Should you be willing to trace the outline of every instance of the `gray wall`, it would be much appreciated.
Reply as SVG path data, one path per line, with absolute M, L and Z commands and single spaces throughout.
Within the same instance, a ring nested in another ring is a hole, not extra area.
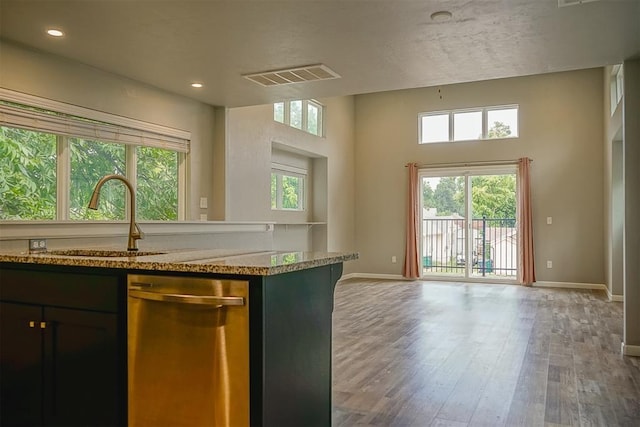
M 624 166 L 625 218 L 624 227 L 625 278 L 624 283 L 624 310 L 625 316 L 624 341 L 626 345 L 637 346 L 636 351 L 640 352 L 640 288 L 640 166 L 640 58 L 624 62 L 624 101 L 623 124 Z
M 338 251 L 354 250 L 354 226 L 355 222 L 354 191 L 355 174 L 354 169 L 354 97 L 337 97 L 318 100 L 325 105 L 325 137 L 321 138 L 273 121 L 273 110 L 271 105 L 244 107 L 228 109 L 227 130 L 229 141 L 226 154 L 229 167 L 226 174 L 227 190 L 230 195 L 226 209 L 226 219 L 233 221 L 250 221 L 267 219 L 281 223 L 320 222 L 327 223 L 305 226 L 278 226 L 274 238 L 279 248 L 292 247 Z M 313 185 L 313 194 L 309 204 L 310 212 L 290 213 L 272 211 L 270 205 L 270 175 L 273 146 L 303 154 L 311 159 L 313 172 L 309 178 Z M 345 271 L 349 271 L 351 263 L 347 263 Z
M 534 160 L 531 170 L 532 176 L 535 251 L 537 279 L 543 281 L 604 284 L 603 133 L 603 98 L 602 69 L 587 70 L 446 86 L 361 95 L 356 96 L 356 245 L 362 256 L 353 269 L 360 272 L 400 275 L 404 249 L 406 178 L 405 164 L 409 162 L 432 163 L 512 159 L 527 156 Z M 520 108 L 519 139 L 512 139 L 418 145 L 417 115 L 422 112 L 519 103 Z M 546 269 L 546 260 L 553 260 L 554 269 Z M 553 217 L 553 225 L 546 225 L 547 216 Z M 396 264 L 390 263 L 393 255 L 399 257 Z

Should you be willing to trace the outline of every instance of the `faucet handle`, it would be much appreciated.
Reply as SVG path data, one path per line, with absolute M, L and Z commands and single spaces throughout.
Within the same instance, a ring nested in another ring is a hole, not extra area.
M 134 224 L 136 231 L 133 235 L 132 237 L 137 240 L 138 239 L 144 239 L 145 235 L 140 228 L 137 223 L 134 223 Z

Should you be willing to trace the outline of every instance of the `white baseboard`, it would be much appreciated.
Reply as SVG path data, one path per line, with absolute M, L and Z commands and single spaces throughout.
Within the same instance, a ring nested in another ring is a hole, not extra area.
M 370 279 L 389 280 L 402 281 L 400 280 L 408 281 L 415 280 L 413 279 L 407 279 L 401 275 L 387 274 L 363 273 L 351 273 L 342 276 L 340 281 L 344 280 L 353 279 Z
M 607 295 L 610 302 L 624 302 L 624 295 L 613 295 L 607 287 Z
M 608 289 L 606 285 L 602 284 L 583 283 L 561 282 L 540 281 L 533 284 L 534 287 L 549 288 L 579 289 L 600 290 L 606 291 L 608 294 Z M 423 281 L 435 280 L 442 281 L 439 279 L 428 278 L 408 279 L 401 275 L 387 274 L 363 273 L 351 273 L 342 276 L 340 280 L 357 279 L 389 280 L 402 281 L 422 280 Z M 622 296 L 614 295 L 609 297 L 610 301 L 622 301 Z M 458 282 L 465 280 L 458 277 L 454 280 Z
M 606 285 L 602 284 L 583 283 L 565 282 L 538 281 L 533 284 L 534 287 L 549 288 L 579 289 L 600 290 L 607 291 Z
M 640 357 L 640 346 L 634 345 L 627 345 L 626 346 L 624 342 L 621 345 L 621 351 L 623 355 Z

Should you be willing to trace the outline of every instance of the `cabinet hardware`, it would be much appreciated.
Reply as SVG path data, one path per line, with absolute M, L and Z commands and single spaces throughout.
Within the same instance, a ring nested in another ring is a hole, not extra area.
M 40 322 L 40 328 L 42 329 L 46 329 L 47 325 L 47 323 L 45 322 Z
M 33 321 L 29 321 L 29 327 L 31 328 L 35 328 L 35 322 Z

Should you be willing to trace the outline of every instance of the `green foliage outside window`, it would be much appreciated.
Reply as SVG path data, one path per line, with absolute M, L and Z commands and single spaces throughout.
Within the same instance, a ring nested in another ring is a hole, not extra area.
M 511 130 L 510 126 L 498 121 L 495 121 L 492 126 L 488 131 L 488 138 L 505 138 L 511 136 Z
M 271 209 L 277 209 L 277 174 L 273 173 L 271 173 Z
M 302 181 L 300 177 L 288 176 L 284 175 L 282 178 L 283 192 L 282 209 L 302 209 L 301 202 L 302 195 L 301 190 L 301 181 Z
M 137 217 L 142 220 L 178 220 L 178 156 L 176 152 L 148 147 L 137 147 Z
M 70 177 L 70 207 L 69 218 L 73 220 L 122 220 L 126 219 L 125 196 L 125 188 L 122 182 L 114 180 L 108 181 L 101 190 L 98 210 L 90 210 L 87 206 L 97 182 L 104 176 L 110 174 L 118 174 L 126 176 L 125 145 L 85 140 L 77 138 L 69 138 L 69 144 L 71 168 Z
M 0 126 L 0 220 L 55 220 L 57 204 L 57 151 L 60 137 L 50 134 Z M 122 182 L 115 180 L 107 181 L 101 190 L 98 210 L 91 210 L 86 207 L 97 182 L 104 176 L 110 174 L 127 175 L 126 166 L 127 145 L 65 137 L 68 142 L 69 160 L 69 182 L 61 183 L 69 192 L 69 220 L 124 220 L 126 216 L 126 188 Z M 147 147 L 136 147 L 137 164 L 136 191 L 137 218 L 144 220 L 178 220 L 178 154 L 172 151 Z
M 0 220 L 51 220 L 56 218 L 56 135 L 5 127 L 0 127 Z
M 515 175 L 488 175 L 471 177 L 471 196 L 473 218 L 516 218 L 516 180 Z M 423 186 L 423 200 L 425 208 L 437 208 L 437 216 L 448 216 L 456 213 L 463 216 L 465 212 L 464 185 L 464 177 L 442 177 L 434 190 L 427 181 Z
M 271 209 L 296 210 L 304 210 L 304 178 L 300 176 L 293 176 L 280 173 L 271 173 Z
M 474 218 L 516 218 L 516 180 L 515 175 L 488 175 L 486 176 L 475 176 L 471 178 L 471 191 L 472 205 Z

